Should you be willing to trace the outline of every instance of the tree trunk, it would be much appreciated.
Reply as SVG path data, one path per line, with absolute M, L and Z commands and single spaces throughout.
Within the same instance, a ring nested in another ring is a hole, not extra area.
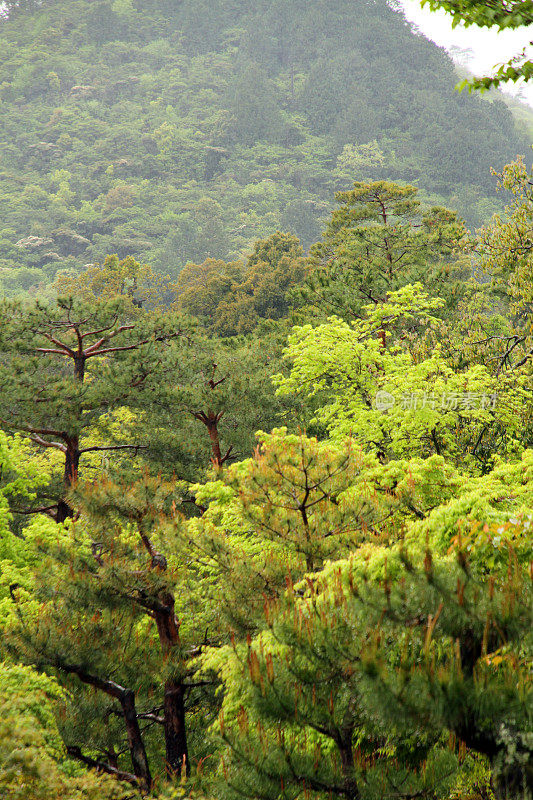
M 208 431 L 211 442 L 212 452 L 212 459 L 215 466 L 220 467 L 224 464 L 221 450 L 219 433 L 218 428 L 218 416 L 211 411 L 209 411 L 207 426 Z
M 73 509 L 69 505 L 64 499 L 60 499 L 57 505 L 57 511 L 55 514 L 55 521 L 59 524 L 64 522 L 68 519 L 71 519 L 73 516 Z
M 135 703 L 135 698 L 132 690 L 126 690 L 119 699 L 122 707 L 126 727 L 128 743 L 132 761 L 133 770 L 142 787 L 149 791 L 152 785 L 152 781 L 147 756 L 138 721 Z
M 180 775 L 184 767 L 188 776 L 189 768 L 185 712 L 185 688 L 182 680 L 172 676 L 167 679 L 165 684 L 164 705 L 164 726 L 166 757 L 166 771 L 169 776 Z M 155 611 L 156 622 L 161 646 L 164 657 L 168 659 L 171 655 L 173 649 L 180 645 L 179 628 L 174 611 L 174 598 L 168 593 L 163 598 L 159 598 L 163 608 Z
M 65 493 L 67 493 L 77 481 L 80 457 L 79 446 L 79 438 L 77 435 L 68 438 L 66 441 L 66 446 L 64 472 L 64 481 Z M 67 519 L 73 517 L 73 510 L 64 498 L 59 499 L 56 520 L 59 524 Z
M 360 796 L 360 792 L 356 778 L 353 745 L 353 736 L 355 727 L 356 711 L 356 705 L 355 698 L 352 697 L 345 713 L 344 720 L 337 739 L 337 744 L 339 751 L 341 760 L 344 788 L 344 794 L 345 800 L 359 800 Z
M 355 768 L 353 754 L 353 746 L 351 734 L 349 738 L 339 745 L 339 749 L 341 760 L 344 786 L 345 790 L 345 795 L 346 800 L 359 800 L 360 794 L 355 775 Z
M 78 473 L 80 456 L 79 445 L 79 438 L 77 435 L 69 437 L 66 443 L 65 463 L 64 474 L 64 480 L 65 488 L 68 490 L 75 484 L 78 478 Z
M 169 776 L 181 775 L 184 768 L 187 775 L 190 773 L 188 756 L 185 715 L 185 690 L 182 682 L 170 678 L 165 684 L 164 705 L 164 728 L 166 752 L 166 769 Z
M 64 480 L 65 494 L 67 494 L 73 485 L 77 482 L 78 476 L 80 455 L 79 448 L 79 435 L 72 435 L 65 439 L 66 446 L 64 470 Z M 82 350 L 81 339 L 79 350 L 73 359 L 74 363 L 74 377 L 77 382 L 84 383 L 86 357 Z M 74 512 L 63 496 L 59 501 L 56 516 L 56 522 L 61 523 L 68 519 L 73 517 Z
M 78 353 L 74 359 L 74 376 L 76 380 L 82 383 L 84 382 L 85 367 L 86 357 L 83 353 Z

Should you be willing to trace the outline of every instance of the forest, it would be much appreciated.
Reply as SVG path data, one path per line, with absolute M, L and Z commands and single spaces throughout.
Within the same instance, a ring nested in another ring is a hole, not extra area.
M 175 278 L 188 262 L 201 263 L 207 256 L 231 261 L 249 253 L 255 242 L 281 230 L 295 233 L 306 249 L 318 240 L 334 205 L 334 193 L 350 186 L 354 179 L 399 181 L 418 186 L 428 204 L 455 208 L 471 228 L 478 227 L 503 208 L 491 170 L 499 170 L 530 147 L 532 124 L 517 126 L 501 95 L 456 93 L 457 73 L 447 53 L 411 30 L 402 15 L 380 0 L 209 0 L 30 0 L 11 4 L 12 13 L 0 26 L 0 139 L 0 290 L 9 296 L 24 291 L 54 299 L 50 287 L 57 273 L 104 260 L 107 254 L 130 255 Z
M 0 799 L 18 800 L 533 800 L 533 133 L 499 89 L 508 82 L 533 79 L 533 64 L 523 53 L 457 91 L 458 75 L 448 54 L 409 26 L 400 7 L 380 0 L 13 0 L 0 13 Z M 533 22 L 531 0 L 424 0 L 433 10 L 445 9 L 463 24 L 513 29 Z

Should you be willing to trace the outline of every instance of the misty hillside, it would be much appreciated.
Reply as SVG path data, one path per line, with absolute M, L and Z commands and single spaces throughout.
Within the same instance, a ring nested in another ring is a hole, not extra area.
M 356 179 L 385 177 L 417 184 L 429 199 L 456 207 L 472 227 L 487 219 L 498 204 L 491 167 L 498 168 L 529 147 L 506 105 L 455 92 L 456 72 L 448 54 L 412 31 L 402 15 L 383 0 L 190 0 L 45 0 L 19 3 L 0 24 L 1 159 L 0 164 L 0 264 L 4 292 L 30 288 L 49 283 L 57 270 L 98 261 L 108 253 L 129 254 L 175 276 L 187 261 L 202 261 L 207 255 L 228 258 L 249 249 L 251 242 L 278 229 L 294 231 L 307 246 L 320 237 L 320 225 L 331 209 L 334 192 Z

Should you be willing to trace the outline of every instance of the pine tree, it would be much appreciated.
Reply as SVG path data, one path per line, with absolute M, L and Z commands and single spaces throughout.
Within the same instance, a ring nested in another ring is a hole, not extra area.
M 465 551 L 458 547 L 455 561 L 419 547 L 409 552 L 403 548 L 372 554 L 364 550 L 344 562 L 333 563 L 300 586 L 290 587 L 285 597 L 266 604 L 264 630 L 246 645 L 233 645 L 207 656 L 207 666 L 218 670 L 226 689 L 217 731 L 226 746 L 221 758 L 218 789 L 220 797 L 281 798 L 358 798 L 447 797 L 468 751 L 482 755 L 492 767 L 497 798 L 529 798 L 533 787 L 531 767 L 531 627 L 532 590 L 527 568 L 513 550 L 521 540 L 523 555 L 527 550 L 527 525 L 519 532 L 513 548 L 509 547 L 507 567 L 487 575 L 482 560 L 468 562 Z
M 4 640 L 11 655 L 42 670 L 54 672 L 71 691 L 67 714 L 62 716 L 62 734 L 70 756 L 102 771 L 117 775 L 148 792 L 155 773 L 163 767 L 170 778 L 190 772 L 187 714 L 201 717 L 211 702 L 204 681 L 196 682 L 192 661 L 206 641 L 201 597 L 188 582 L 183 568 L 190 540 L 175 507 L 180 499 L 177 485 L 145 476 L 129 488 L 108 481 L 79 488 L 75 501 L 80 517 L 66 528 L 57 525 L 51 534 L 29 528 L 23 545 L 26 553 L 35 555 L 32 571 L 21 571 L 17 582 L 11 585 L 12 612 Z M 130 765 L 124 762 L 123 753 L 129 753 Z
M 192 549 L 198 562 L 200 575 L 213 608 L 223 619 L 228 629 L 241 638 L 256 629 L 266 599 L 277 597 L 285 590 L 287 582 L 300 579 L 306 572 L 320 569 L 328 559 L 348 553 L 351 546 L 361 538 L 383 510 L 373 506 L 371 498 L 362 497 L 352 503 L 343 494 L 356 483 L 364 465 L 362 454 L 347 441 L 338 447 L 300 434 L 289 434 L 286 429 L 276 429 L 270 434 L 258 433 L 259 442 L 253 457 L 230 466 L 216 480 L 194 487 L 196 501 L 202 510 L 201 518 L 191 522 Z
M 454 304 L 460 291 L 460 280 L 464 275 L 464 268 L 458 260 L 465 237 L 465 228 L 454 212 L 439 207 L 424 211 L 417 197 L 417 187 L 384 181 L 356 182 L 353 189 L 337 193 L 336 198 L 340 207 L 334 211 L 323 235 L 323 240 L 311 249 L 312 270 L 300 294 L 302 303 L 311 305 L 322 315 L 336 314 L 347 320 L 359 317 L 362 305 L 383 303 L 387 293 L 407 284 L 421 281 L 436 294 Z
M 104 445 L 84 445 L 83 436 L 102 414 L 128 402 L 142 406 L 158 387 L 161 377 L 170 367 L 164 344 L 183 335 L 183 322 L 172 316 L 141 316 L 133 314 L 131 304 L 117 299 L 89 302 L 59 299 L 56 308 L 38 303 L 29 307 L 17 302 L 4 301 L 0 307 L 2 360 L 0 366 L 0 420 L 5 430 L 23 432 L 39 447 L 57 450 L 63 454 L 63 488 L 52 504 L 40 509 L 54 514 L 59 523 L 74 513 L 66 498 L 66 493 L 77 482 L 80 460 L 86 453 L 125 450 L 137 452 L 142 445 L 141 441 Z

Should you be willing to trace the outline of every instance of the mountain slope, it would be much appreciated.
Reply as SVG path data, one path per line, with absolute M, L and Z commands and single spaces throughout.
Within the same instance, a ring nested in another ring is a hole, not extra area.
M 0 25 L 0 136 L 5 143 L 0 158 L 0 276 L 4 290 L 26 289 L 50 282 L 57 270 L 99 260 L 107 253 L 131 254 L 175 275 L 188 260 L 234 256 L 277 228 L 294 230 L 307 245 L 319 237 L 321 223 L 331 207 L 334 191 L 356 179 L 382 176 L 416 183 L 427 195 L 457 208 L 475 225 L 497 207 L 491 170 L 527 150 L 528 142 L 515 128 L 512 116 L 503 102 L 485 103 L 478 97 L 455 93 L 456 72 L 445 52 L 412 31 L 401 14 L 381 0 L 256 0 L 251 11 L 249 0 L 36 0 L 21 3 Z

